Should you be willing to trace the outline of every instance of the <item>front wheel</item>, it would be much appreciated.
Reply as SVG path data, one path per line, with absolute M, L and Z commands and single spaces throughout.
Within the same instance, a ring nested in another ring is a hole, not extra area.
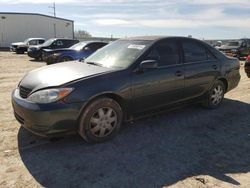
M 82 115 L 80 119 L 80 122 L 78 131 L 81 137 L 85 139 L 88 142 L 92 143 L 96 143 L 103 142 L 110 139 L 116 135 L 120 128 L 122 123 L 123 117 L 123 113 L 121 108 L 119 104 L 114 100 L 110 98 L 103 97 L 96 100 L 87 106 Z
M 206 95 L 203 103 L 203 106 L 208 107 L 206 108 L 214 109 L 220 106 L 223 100 L 225 92 L 225 86 L 223 82 L 219 80 L 215 82 L 213 86 Z

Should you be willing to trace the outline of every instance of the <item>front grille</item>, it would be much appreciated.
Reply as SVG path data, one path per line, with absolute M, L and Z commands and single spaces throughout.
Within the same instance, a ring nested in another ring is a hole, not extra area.
M 30 94 L 32 90 L 28 88 L 21 86 L 19 88 L 19 93 L 22 98 L 27 98 L 29 94 Z

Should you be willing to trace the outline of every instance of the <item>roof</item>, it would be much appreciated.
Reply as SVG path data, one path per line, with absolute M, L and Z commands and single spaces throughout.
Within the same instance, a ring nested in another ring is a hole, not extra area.
M 141 40 L 152 41 L 156 41 L 161 39 L 174 38 L 187 38 L 189 37 L 177 36 L 139 36 L 135 37 L 131 37 L 121 39 L 123 40 Z
M 28 40 L 46 40 L 43 38 L 28 38 Z
M 40 16 L 56 19 L 58 19 L 70 22 L 75 22 L 72 20 L 62 18 L 56 17 L 51 16 L 37 13 L 28 13 L 14 12 L 0 12 L 0 16 L 2 14 L 17 15 L 27 15 Z

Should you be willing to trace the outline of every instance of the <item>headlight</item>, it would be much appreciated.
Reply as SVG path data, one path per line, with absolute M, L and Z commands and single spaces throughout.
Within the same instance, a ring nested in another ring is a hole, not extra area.
M 60 53 L 53 53 L 53 56 L 60 56 L 62 54 Z
M 54 89 L 47 89 L 38 91 L 30 95 L 27 99 L 29 101 L 35 103 L 49 103 L 57 101 L 65 97 L 70 94 L 73 90 L 73 88 L 56 88 Z

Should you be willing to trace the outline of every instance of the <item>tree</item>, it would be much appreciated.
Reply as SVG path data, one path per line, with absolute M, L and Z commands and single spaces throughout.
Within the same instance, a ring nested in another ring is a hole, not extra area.
M 92 36 L 90 33 L 84 30 L 77 30 L 73 33 L 75 34 L 75 38 L 91 38 Z

